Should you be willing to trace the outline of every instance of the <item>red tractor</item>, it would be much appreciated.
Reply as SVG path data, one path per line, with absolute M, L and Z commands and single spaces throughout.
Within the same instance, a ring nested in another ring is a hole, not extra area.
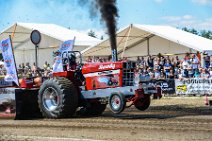
M 64 71 L 62 72 L 55 72 L 52 77 L 42 81 L 42 85 L 37 85 L 32 81 L 28 81 L 29 83 L 22 81 L 21 85 L 22 89 L 16 89 L 16 119 L 21 119 L 31 117 L 35 117 L 42 116 L 46 118 L 65 118 L 73 116 L 77 110 L 80 115 L 87 115 L 97 116 L 102 114 L 106 108 L 106 105 L 109 104 L 110 108 L 113 113 L 118 114 L 122 112 L 125 108 L 134 105 L 138 109 L 142 111 L 147 109 L 150 104 L 150 94 L 156 94 L 161 95 L 161 90 L 155 86 L 154 89 L 149 90 L 139 85 L 135 86 L 135 76 L 134 74 L 136 65 L 135 62 L 129 61 L 122 61 L 98 63 L 88 63 L 82 64 L 80 52 L 76 51 L 69 51 L 71 52 L 66 52 L 62 55 L 62 59 Z M 76 56 L 79 56 L 80 60 L 80 63 L 76 63 Z

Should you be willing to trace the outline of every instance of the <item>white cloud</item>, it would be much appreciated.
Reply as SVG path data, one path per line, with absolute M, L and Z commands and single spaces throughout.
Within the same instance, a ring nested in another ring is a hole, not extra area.
M 210 18 L 204 19 L 202 20 L 198 19 L 195 17 L 191 15 L 185 15 L 183 16 L 168 16 L 162 17 L 160 18 L 164 21 L 163 24 L 169 25 L 177 27 L 182 27 L 195 28 L 201 30 L 205 29 L 206 30 L 212 30 L 212 17 Z
M 183 20 L 184 21 L 189 21 L 195 19 L 193 16 L 189 15 L 185 15 L 183 16 L 165 16 L 161 18 L 161 19 L 165 20 L 169 22 L 178 22 Z
M 212 6 L 212 0 L 192 0 L 192 2 L 203 5 L 208 5 Z

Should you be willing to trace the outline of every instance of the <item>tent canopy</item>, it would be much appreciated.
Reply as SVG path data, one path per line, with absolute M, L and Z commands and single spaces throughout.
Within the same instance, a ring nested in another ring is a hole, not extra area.
M 80 33 L 76 31 L 72 30 L 53 24 L 45 24 L 25 23 L 15 23 L 15 24 L 4 30 L 0 33 L 0 40 L 7 38 L 8 38 L 10 34 L 12 36 L 13 46 L 16 48 L 20 49 L 22 44 L 24 44 L 29 41 L 30 41 L 30 35 L 32 31 L 36 29 L 37 30 L 43 35 L 41 36 L 47 36 L 56 40 L 62 42 L 66 40 L 74 39 L 74 37 L 76 38 L 75 43 L 76 46 L 92 46 L 98 43 L 100 40 L 89 36 L 85 34 Z M 47 47 L 55 46 L 55 44 L 48 43 L 49 46 Z M 58 43 L 57 47 L 59 45 Z
M 135 24 L 136 25 L 131 25 L 121 30 L 116 34 L 117 44 L 117 50 L 119 55 L 122 55 L 123 52 L 131 52 L 129 56 L 136 56 L 138 51 L 145 52 L 145 56 L 151 54 L 151 50 L 150 51 L 149 47 L 153 47 L 155 49 L 152 49 L 152 50 L 157 49 L 159 54 L 161 50 L 169 51 L 170 50 L 175 50 L 179 53 L 179 49 L 182 49 L 180 53 L 185 53 L 185 51 L 193 50 L 202 52 L 207 51 L 212 52 L 212 40 L 207 39 L 178 29 L 168 26 L 143 25 Z M 108 39 L 94 46 L 88 48 L 82 51 L 83 56 L 107 56 L 111 55 L 111 52 L 109 39 Z M 163 49 L 166 47 L 165 46 L 169 46 L 173 47 L 168 49 Z M 187 48 L 187 50 L 183 50 L 182 48 Z M 132 48 L 137 47 L 136 50 Z M 160 44 L 159 46 L 160 42 L 165 42 Z M 174 51 L 170 53 L 175 53 Z M 165 53 L 169 53 L 171 52 L 167 52 Z M 145 43 L 145 48 L 144 46 Z

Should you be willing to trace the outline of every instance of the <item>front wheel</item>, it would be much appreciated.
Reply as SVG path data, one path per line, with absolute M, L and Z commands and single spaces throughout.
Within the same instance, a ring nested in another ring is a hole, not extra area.
M 124 95 L 119 93 L 113 93 L 115 94 L 111 94 L 111 96 L 109 98 L 109 104 L 110 108 L 113 113 L 118 114 L 122 112 L 125 108 L 126 104 L 126 101 Z
M 135 102 L 134 105 L 138 110 L 143 111 L 147 109 L 150 105 L 150 95 L 145 95 L 144 98 L 142 98 Z

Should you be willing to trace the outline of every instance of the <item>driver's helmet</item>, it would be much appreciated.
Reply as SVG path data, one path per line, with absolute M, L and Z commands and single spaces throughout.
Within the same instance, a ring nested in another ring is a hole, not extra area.
M 61 54 L 60 50 L 56 50 L 58 51 L 53 51 L 53 56 L 55 57 L 60 55 Z
M 71 62 L 75 62 L 76 61 L 76 57 L 75 53 L 70 53 L 68 56 L 68 57 Z

